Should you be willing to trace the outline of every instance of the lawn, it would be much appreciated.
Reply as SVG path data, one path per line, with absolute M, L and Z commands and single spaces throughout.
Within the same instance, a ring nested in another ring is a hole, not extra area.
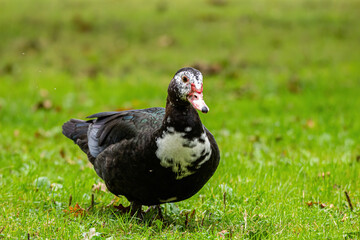
M 93 239 L 219 239 L 227 238 L 242 239 L 268 238 L 273 239 L 355 239 L 360 238 L 360 32 L 360 1 L 286 0 L 240 0 L 167 1 L 163 0 L 138 1 L 36 0 L 1 1 L 0 30 L 0 239 L 85 239 L 95 232 Z M 214 135 L 221 151 L 221 162 L 216 173 L 198 194 L 182 202 L 162 205 L 165 220 L 153 220 L 150 214 L 141 222 L 116 210 L 112 204 L 129 204 L 124 197 L 115 198 L 110 192 L 92 187 L 101 181 L 79 148 L 61 134 L 61 125 L 70 118 L 83 118 L 96 112 L 164 106 L 169 82 L 176 71 L 183 66 L 195 66 L 204 73 L 204 98 L 211 111 L 207 114 L 200 114 L 203 123 Z

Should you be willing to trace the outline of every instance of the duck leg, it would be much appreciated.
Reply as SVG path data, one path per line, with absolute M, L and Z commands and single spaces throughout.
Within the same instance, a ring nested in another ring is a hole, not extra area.
M 130 214 L 133 216 L 135 216 L 141 220 L 143 219 L 142 205 L 138 203 L 134 202 L 131 202 L 130 207 Z
M 164 219 L 160 205 L 156 205 L 156 207 L 158 211 L 158 215 L 159 219 L 163 221 Z

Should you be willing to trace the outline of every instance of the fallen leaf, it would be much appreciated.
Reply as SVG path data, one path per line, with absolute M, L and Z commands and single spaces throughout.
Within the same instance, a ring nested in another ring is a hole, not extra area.
M 65 158 L 66 154 L 65 155 L 65 150 L 62 148 L 59 152 L 60 156 L 63 158 Z
M 292 76 L 288 81 L 287 86 L 288 90 L 292 93 L 296 94 L 300 92 L 302 90 L 301 87 L 301 83 L 298 77 L 296 76 Z
M 21 132 L 17 129 L 15 129 L 13 133 L 14 137 L 18 137 L 20 133 Z
M 313 129 L 316 125 L 315 121 L 311 119 L 308 119 L 306 122 L 305 126 L 310 129 Z
M 81 16 L 79 15 L 75 15 L 72 20 L 73 25 L 74 25 L 79 32 L 90 32 L 93 28 L 92 24 L 91 22 L 86 20 Z
M 51 100 L 49 99 L 44 99 L 40 101 L 32 108 L 35 110 L 35 111 L 43 109 L 45 110 L 49 110 L 51 109 L 53 105 Z
M 319 202 L 314 202 L 310 201 L 305 203 L 310 207 L 316 205 L 317 205 L 321 208 L 325 208 L 327 205 L 323 203 Z
M 63 210 L 64 212 L 68 214 L 72 214 L 73 216 L 78 217 L 79 215 L 81 216 L 85 214 L 85 210 L 82 208 L 80 206 L 77 202 L 75 206 L 75 207 L 70 206 L 69 205 L 68 210 Z
M 40 138 L 42 135 L 38 129 L 34 134 L 35 139 L 36 138 Z
M 107 192 L 107 188 L 105 184 L 104 183 L 99 181 L 97 184 L 93 184 L 92 187 L 92 191 L 100 191 Z

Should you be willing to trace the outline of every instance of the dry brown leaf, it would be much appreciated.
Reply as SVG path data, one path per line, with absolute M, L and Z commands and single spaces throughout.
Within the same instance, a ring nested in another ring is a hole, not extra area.
M 81 216 L 83 216 L 85 214 L 85 210 L 82 208 L 80 206 L 77 202 L 76 205 L 74 207 L 70 206 L 69 205 L 68 210 L 63 210 L 65 213 L 70 214 L 71 214 L 76 217 Z
M 18 137 L 20 133 L 21 132 L 17 129 L 15 129 L 13 133 L 14 137 Z
M 53 106 L 52 101 L 49 99 L 46 99 L 39 101 L 33 108 L 35 111 L 43 109 L 46 110 L 50 110 Z
M 37 138 L 38 138 L 42 137 L 42 133 L 38 130 L 34 133 L 34 137 Z
M 74 15 L 72 21 L 73 24 L 79 32 L 89 32 L 93 30 L 93 26 L 91 22 L 87 20 L 85 20 L 82 16 L 78 15 Z
M 288 81 L 287 86 L 288 90 L 292 93 L 296 94 L 300 92 L 301 90 L 301 83 L 298 77 L 296 76 L 292 76 Z
M 316 205 L 317 205 L 321 208 L 325 208 L 327 205 L 323 203 L 319 202 L 314 202 L 310 201 L 305 203 L 310 207 Z
M 306 125 L 305 126 L 310 129 L 313 129 L 316 125 L 315 121 L 311 119 L 309 119 L 306 121 Z
M 100 191 L 107 192 L 107 188 L 105 184 L 102 182 L 98 182 L 97 184 L 93 184 L 92 189 L 92 191 Z
M 65 158 L 66 154 L 65 155 L 65 150 L 62 148 L 59 152 L 60 156 L 63 158 Z

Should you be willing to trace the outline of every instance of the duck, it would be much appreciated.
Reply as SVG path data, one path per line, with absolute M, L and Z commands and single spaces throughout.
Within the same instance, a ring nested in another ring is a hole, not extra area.
M 62 125 L 62 133 L 80 147 L 93 166 L 97 174 L 104 182 L 109 191 L 117 196 L 125 196 L 130 203 L 129 208 L 135 213 L 142 210 L 142 206 L 159 206 L 160 204 L 183 201 L 193 196 L 205 185 L 215 172 L 219 164 L 220 158 L 220 151 L 214 137 L 201 121 L 198 112 L 208 113 L 209 109 L 203 98 L 203 74 L 198 70 L 190 67 L 186 67 L 178 70 L 170 82 L 167 92 L 166 107 L 155 107 L 144 109 L 97 113 L 89 116 L 87 120 L 71 119 Z

